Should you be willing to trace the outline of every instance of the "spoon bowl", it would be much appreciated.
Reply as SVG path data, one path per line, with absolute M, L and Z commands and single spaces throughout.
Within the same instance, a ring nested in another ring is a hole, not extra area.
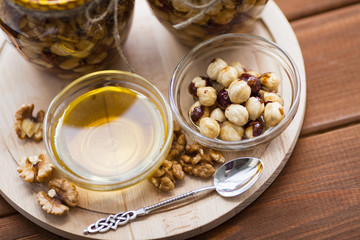
M 227 197 L 231 197 L 236 196 L 246 191 L 258 180 L 262 173 L 263 169 L 263 164 L 261 160 L 257 158 L 251 157 L 244 157 L 235 159 L 224 164 L 217 170 L 214 176 L 214 185 L 217 192 L 222 196 Z

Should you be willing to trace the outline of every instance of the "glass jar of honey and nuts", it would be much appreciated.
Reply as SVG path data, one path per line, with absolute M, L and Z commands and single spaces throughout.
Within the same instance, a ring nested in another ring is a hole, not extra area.
M 80 75 L 100 69 L 105 67 L 118 57 L 117 48 L 122 46 L 128 35 L 132 21 L 134 0 L 45 0 L 41 1 L 37 0 L 0 0 L 0 26 L 7 35 L 11 43 L 18 49 L 22 56 L 40 68 L 48 71 L 62 78 L 74 79 Z
M 192 46 L 217 35 L 229 32 L 247 32 L 261 13 L 268 0 L 147 0 L 158 20 L 183 43 L 189 46 Z

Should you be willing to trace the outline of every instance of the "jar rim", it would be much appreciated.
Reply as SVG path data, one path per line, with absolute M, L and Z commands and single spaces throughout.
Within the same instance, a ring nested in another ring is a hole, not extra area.
M 44 11 L 58 11 L 74 9 L 75 8 L 83 5 L 91 1 L 92 0 L 39 0 L 11 0 L 15 3 L 21 6 L 31 10 Z

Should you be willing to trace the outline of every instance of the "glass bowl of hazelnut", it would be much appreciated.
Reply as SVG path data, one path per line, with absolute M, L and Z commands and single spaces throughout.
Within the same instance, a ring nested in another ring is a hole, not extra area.
M 174 116 L 188 136 L 205 146 L 220 150 L 244 150 L 269 141 L 279 135 L 291 122 L 297 111 L 300 99 L 300 77 L 296 65 L 289 55 L 279 46 L 275 43 L 258 36 L 238 33 L 229 33 L 208 40 L 194 47 L 178 64 L 173 74 L 170 85 L 169 94 L 170 103 Z

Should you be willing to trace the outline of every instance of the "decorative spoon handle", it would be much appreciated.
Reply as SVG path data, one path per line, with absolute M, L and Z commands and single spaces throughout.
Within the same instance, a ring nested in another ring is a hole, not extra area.
M 99 219 L 94 223 L 88 226 L 83 232 L 84 234 L 95 233 L 103 233 L 109 231 L 110 229 L 115 230 L 120 226 L 127 224 L 130 220 L 134 220 L 138 216 L 143 216 L 149 213 L 154 210 L 158 209 L 171 204 L 178 201 L 191 197 L 200 192 L 208 190 L 214 190 L 216 186 L 210 186 L 208 187 L 200 188 L 168 199 L 150 206 L 143 207 L 135 211 L 122 212 L 112 215 L 107 216 L 109 217 Z

